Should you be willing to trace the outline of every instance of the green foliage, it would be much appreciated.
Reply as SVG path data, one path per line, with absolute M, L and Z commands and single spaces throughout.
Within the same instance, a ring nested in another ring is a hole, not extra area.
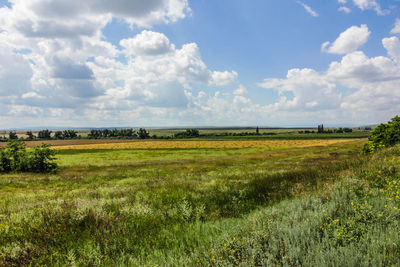
M 395 144 L 400 143 L 400 117 L 398 116 L 393 118 L 386 124 L 381 124 L 374 129 L 369 137 L 369 141 L 365 144 L 362 150 L 366 154 L 374 152 L 382 148 L 394 146 Z
M 0 173 L 10 172 L 12 169 L 11 164 L 11 160 L 8 154 L 4 149 L 0 149 Z
M 149 132 L 142 128 L 140 128 L 137 132 L 138 137 L 141 139 L 145 139 L 150 137 Z
M 128 139 L 137 137 L 137 133 L 132 129 L 115 129 L 111 130 L 107 129 L 92 129 L 88 135 L 89 138 L 92 139 L 111 138 L 128 138 Z
M 42 130 L 38 132 L 38 138 L 41 139 L 51 139 L 51 135 L 52 131 L 49 131 L 47 128 L 46 130 Z
M 32 140 L 36 138 L 35 137 L 32 132 L 33 131 L 27 131 L 26 134 L 28 136 L 28 140 Z
M 181 132 L 174 134 L 174 138 L 190 138 L 199 137 L 200 135 L 199 130 L 197 129 L 187 129 L 183 132 Z
M 56 170 L 58 166 L 54 161 L 55 161 L 55 157 L 56 151 L 51 149 L 49 144 L 42 144 L 42 145 L 34 147 L 32 152 L 29 153 L 27 159 L 28 161 L 29 171 L 43 173 L 48 173 L 52 172 Z
M 18 137 L 15 131 L 10 131 L 9 134 L 9 139 L 12 140 L 18 139 Z
M 319 125 L 318 126 L 318 133 L 324 133 L 324 128 L 323 124 Z
M 58 166 L 54 161 L 55 151 L 50 149 L 50 145 L 46 144 L 42 144 L 41 146 L 37 146 L 33 148 L 33 151 L 27 151 L 25 143 L 19 140 L 12 140 L 7 143 L 6 147 L 0 149 L 0 173 L 15 172 L 28 172 L 47 173 L 52 172 L 56 170 Z
M 54 134 L 54 138 L 57 139 L 64 139 L 63 132 L 61 131 L 56 131 Z
M 66 130 L 62 131 L 56 131 L 54 135 L 54 138 L 57 139 L 74 139 L 78 137 L 77 134 L 78 133 L 74 130 Z

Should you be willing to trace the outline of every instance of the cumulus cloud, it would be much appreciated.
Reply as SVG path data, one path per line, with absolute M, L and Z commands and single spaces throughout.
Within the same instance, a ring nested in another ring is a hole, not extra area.
M 393 117 L 400 109 L 400 90 L 395 89 L 400 87 L 400 40 L 396 36 L 381 40 L 388 56 L 368 57 L 361 51 L 351 52 L 343 56 L 341 60 L 332 62 L 326 71 L 320 72 L 310 69 L 290 69 L 285 79 L 266 79 L 260 85 L 261 87 L 278 91 L 281 96 L 280 100 L 266 108 L 270 108 L 281 111 L 293 111 L 300 112 L 305 116 L 315 108 L 320 113 L 326 111 L 331 113 L 325 113 L 329 119 L 329 114 L 338 120 L 340 118 L 345 121 L 359 122 L 360 124 L 368 122 L 372 123 Z
M 280 101 L 274 104 L 275 109 L 294 110 L 315 110 L 334 109 L 338 107 L 341 99 L 341 94 L 337 92 L 335 84 L 330 82 L 322 75 L 311 69 L 290 69 L 287 74 L 286 79 L 266 79 L 261 83 L 259 85 L 264 88 L 277 90 L 281 96 Z M 293 96 L 292 100 L 285 95 L 286 92 L 291 92 Z
M 149 0 L 145 1 L 133 0 L 135 1 L 121 0 L 110 1 L 102 0 L 87 0 L 83 1 L 73 0 L 68 1 L 48 0 L 34 0 L 30 1 L 18 0 L 10 0 L 12 7 L 11 9 L 4 7 L 0 13 L 9 28 L 13 28 L 26 36 L 34 37 L 53 38 L 66 38 L 78 35 L 92 36 L 97 33 L 110 21 L 112 17 L 121 19 L 133 26 L 135 25 L 148 27 L 154 24 L 161 23 L 170 23 L 184 18 L 191 12 L 187 0 Z
M 125 48 L 125 53 L 129 55 L 139 56 L 142 55 L 148 55 L 152 56 L 165 54 L 174 50 L 174 46 L 170 44 L 169 40 L 164 34 L 156 32 L 144 30 L 144 31 L 133 38 L 128 39 L 124 39 L 120 41 L 120 45 Z
M 223 86 L 233 83 L 238 75 L 235 71 L 210 71 L 201 58 L 200 48 L 194 43 L 186 44 L 179 48 L 172 44 L 164 34 L 148 31 L 144 31 L 131 39 L 124 40 L 121 44 L 125 49 L 120 52 L 127 57 L 127 63 L 122 63 L 114 59 L 108 59 L 100 56 L 95 58 L 94 62 L 88 63 L 94 73 L 97 82 L 108 88 L 104 96 L 99 99 L 101 103 L 95 107 L 114 109 L 113 108 L 128 109 L 139 104 L 157 107 L 186 107 L 189 103 L 185 92 L 191 89 L 194 84 L 199 84 L 204 86 L 213 85 Z
M 0 41 L 0 96 L 6 96 L 17 95 L 26 91 L 30 89 L 30 79 L 32 75 L 32 70 L 31 65 L 26 57 L 20 54 L 13 52 L 12 48 L 8 46 Z
M 278 93 L 279 101 L 263 105 L 247 96 L 247 88 L 243 85 L 238 85 L 238 73 L 233 70 L 213 70 L 202 60 L 200 47 L 195 43 L 188 43 L 178 46 L 172 43 L 165 34 L 154 31 L 148 28 L 129 38 L 121 40 L 118 47 L 104 40 L 102 30 L 114 17 L 134 27 L 147 27 L 159 23 L 170 23 L 188 16 L 190 9 L 186 0 L 112 1 L 89 0 L 84 2 L 47 0 L 11 0 L 11 7 L 0 7 L 0 126 L 11 125 L 17 121 L 20 125 L 36 121 L 43 122 L 47 125 L 72 125 L 87 126 L 110 125 L 181 125 L 205 124 L 212 125 L 254 125 L 264 121 L 273 124 L 283 124 L 311 122 L 349 122 L 381 120 L 391 116 L 400 109 L 399 83 L 400 77 L 400 40 L 396 37 L 385 38 L 381 41 L 387 52 L 387 56 L 370 58 L 358 49 L 368 40 L 370 33 L 366 25 L 354 26 L 346 30 L 332 43 L 326 43 L 322 49 L 328 53 L 343 54 L 341 60 L 331 63 L 328 69 L 322 72 L 307 68 L 289 70 L 283 79 L 266 78 L 259 86 Z M 231 86 L 222 91 L 214 91 L 216 86 Z M 364 5 L 360 3 L 360 8 L 375 9 L 374 5 Z M 310 14 L 317 13 L 309 8 Z
M 247 90 L 245 86 L 241 85 L 235 90 L 233 91 L 234 95 L 242 95 L 247 94 L 248 91 Z
M 395 22 L 395 24 L 393 28 L 390 33 L 395 34 L 399 34 L 400 32 L 400 19 L 397 18 Z
M 238 73 L 234 71 L 225 71 L 223 72 L 215 71 L 213 72 L 212 72 L 210 81 L 209 82 L 210 85 L 223 86 L 231 84 L 235 81 L 238 75 Z
M 400 62 L 400 42 L 398 37 L 391 37 L 387 38 L 382 39 L 382 43 L 384 47 L 387 51 L 389 56 L 397 63 L 399 64 Z
M 30 1 L 10 0 L 11 6 L 0 7 L 0 106 L 6 110 L 3 115 L 18 117 L 47 116 L 50 123 L 60 117 L 68 121 L 113 120 L 119 115 L 126 115 L 130 120 L 149 118 L 155 114 L 159 116 L 173 116 L 178 109 L 184 109 L 191 105 L 188 95 L 193 85 L 206 87 L 210 85 L 225 86 L 235 82 L 238 75 L 235 71 L 224 71 L 210 70 L 201 58 L 200 48 L 194 43 L 185 44 L 179 48 L 172 44 L 166 35 L 149 30 L 144 30 L 138 34 L 120 41 L 121 49 L 104 40 L 101 31 L 114 17 L 136 27 L 147 27 L 159 23 L 170 23 L 186 17 L 191 11 L 187 0 L 163 0 L 135 1 L 118 0 L 112 2 L 99 0 L 77 1 L 34 0 Z M 133 108 L 139 112 L 132 112 Z
M 356 51 L 360 47 L 367 42 L 371 33 L 366 25 L 364 24 L 359 27 L 357 26 L 353 26 L 349 28 L 345 31 L 341 33 L 337 39 L 331 44 L 329 41 L 322 44 L 321 50 L 327 53 L 336 54 L 344 54 Z

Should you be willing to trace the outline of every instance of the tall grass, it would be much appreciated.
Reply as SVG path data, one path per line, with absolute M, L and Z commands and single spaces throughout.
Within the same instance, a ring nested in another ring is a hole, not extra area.
M 122 166 L 66 167 L 59 175 L 2 175 L 0 186 L 0 265 L 12 266 L 29 265 L 124 266 L 153 265 L 176 266 L 228 266 L 232 265 L 251 266 L 290 265 L 323 266 L 398 265 L 400 208 L 399 192 L 399 179 L 400 151 L 399 147 L 383 151 L 373 156 L 352 156 L 355 147 L 328 147 L 305 150 L 281 151 L 277 154 L 236 155 L 218 160 L 183 161 L 181 166 L 175 162 L 158 162 L 162 165 Z M 320 156 L 337 153 L 322 159 L 308 156 L 315 154 Z

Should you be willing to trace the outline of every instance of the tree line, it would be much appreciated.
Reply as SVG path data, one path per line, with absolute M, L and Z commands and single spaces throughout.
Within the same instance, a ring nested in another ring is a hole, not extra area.
M 15 131 L 11 131 L 8 133 L 8 137 L 0 137 L 0 141 L 16 140 L 20 139 L 21 140 L 29 141 L 40 140 L 61 140 L 76 139 L 85 138 L 78 134 L 78 132 L 74 130 L 59 130 L 54 132 L 47 129 L 39 131 L 36 135 L 31 131 L 26 131 L 26 137 L 19 137 Z M 136 138 L 143 139 L 150 138 L 150 133 L 145 129 L 141 128 L 137 130 L 131 129 L 92 129 L 86 138 L 91 139 L 125 138 L 127 139 Z M 152 138 L 157 138 L 157 136 L 153 134 Z
M 177 139 L 190 138 L 213 137 L 236 136 L 273 135 L 277 135 L 277 133 L 271 132 L 260 132 L 260 128 L 256 127 L 254 131 L 238 132 L 216 132 L 200 133 L 199 129 L 193 128 L 189 128 L 169 136 L 164 136 L 150 135 L 149 131 L 143 128 L 140 128 L 136 130 L 132 128 L 120 129 L 91 129 L 87 136 L 78 135 L 78 132 L 74 130 L 59 130 L 54 132 L 47 129 L 39 131 L 36 135 L 31 131 L 26 131 L 26 137 L 19 137 L 15 131 L 11 131 L 8 133 L 8 137 L 0 137 L 0 141 L 15 140 L 19 139 L 27 141 L 40 140 L 62 140 L 86 138 L 91 139 L 145 139 L 149 138 L 156 139 L 170 139 L 172 138 Z M 349 128 L 325 129 L 323 125 L 318 125 L 317 131 L 313 130 L 301 130 L 297 132 L 300 134 L 325 133 L 325 134 L 336 133 L 351 133 L 353 130 Z
M 137 130 L 131 129 L 111 129 L 113 130 L 107 129 L 92 129 L 88 135 L 88 138 L 93 139 L 115 138 L 138 138 L 143 139 L 150 138 L 150 133 L 145 129 L 141 128 Z

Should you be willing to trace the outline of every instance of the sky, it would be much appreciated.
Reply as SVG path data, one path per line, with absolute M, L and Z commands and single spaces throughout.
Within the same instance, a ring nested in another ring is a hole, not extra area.
M 400 112 L 400 0 L 288 0 L 276 1 L 254 0 L 113 0 L 62 1 L 58 0 L 0 0 L 0 129 L 39 127 L 112 127 L 255 126 L 308 127 L 323 123 L 328 126 L 357 126 L 386 122 Z

